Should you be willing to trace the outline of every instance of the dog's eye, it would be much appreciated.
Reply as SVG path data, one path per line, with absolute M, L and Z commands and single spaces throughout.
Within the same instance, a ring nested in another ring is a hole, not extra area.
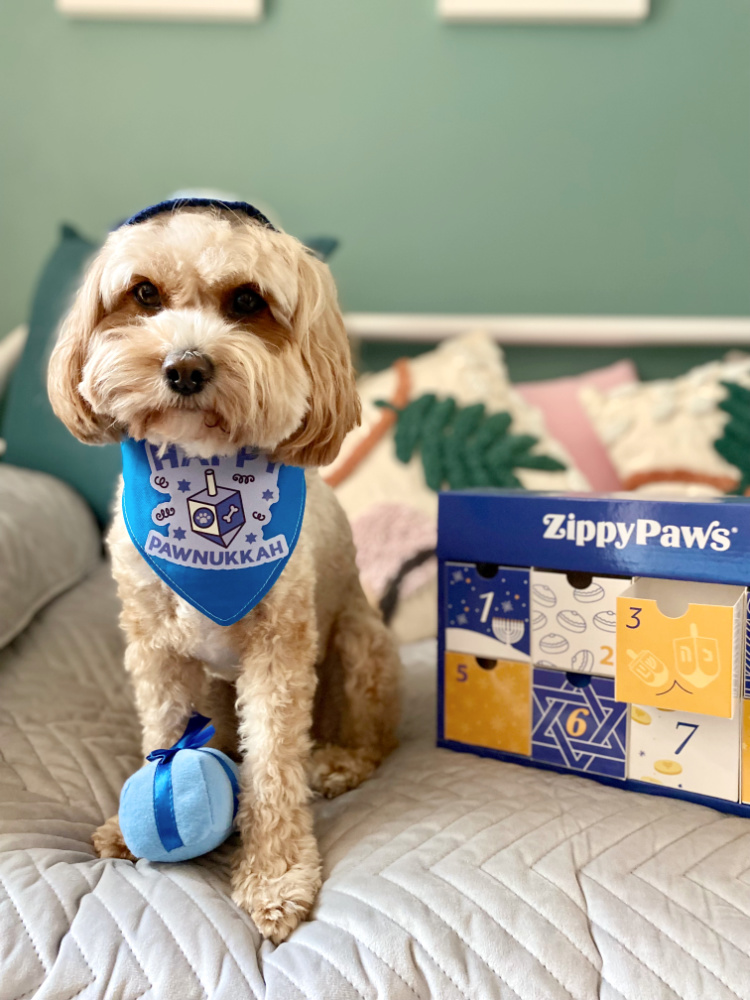
M 236 289 L 232 292 L 230 300 L 230 306 L 231 310 L 235 315 L 244 316 L 249 316 L 258 312 L 266 306 L 266 302 L 255 290 L 250 287 L 245 286 Z
M 133 288 L 132 293 L 137 302 L 144 307 L 152 310 L 160 308 L 162 304 L 159 291 L 153 283 L 146 281 L 142 281 Z

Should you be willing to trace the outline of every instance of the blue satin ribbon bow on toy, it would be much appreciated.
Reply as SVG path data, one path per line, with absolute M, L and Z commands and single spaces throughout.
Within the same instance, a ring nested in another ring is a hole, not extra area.
M 204 854 L 220 845 L 232 832 L 239 802 L 239 776 L 237 766 L 223 752 L 204 746 L 216 733 L 209 719 L 194 712 L 182 737 L 171 747 L 152 751 L 146 758 L 148 763 L 128 779 L 121 793 L 119 820 L 122 833 L 129 850 L 137 857 L 157 861 L 182 861 Z

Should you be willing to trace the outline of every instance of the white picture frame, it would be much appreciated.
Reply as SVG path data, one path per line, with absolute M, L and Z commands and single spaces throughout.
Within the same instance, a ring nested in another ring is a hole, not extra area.
M 589 23 L 596 22 L 633 22 L 645 19 L 649 14 L 650 0 L 438 0 L 438 14 L 445 20 L 459 22 L 532 22 L 536 21 Z
M 96 18 L 202 21 L 258 21 L 263 15 L 263 0 L 55 0 L 57 11 L 72 17 Z

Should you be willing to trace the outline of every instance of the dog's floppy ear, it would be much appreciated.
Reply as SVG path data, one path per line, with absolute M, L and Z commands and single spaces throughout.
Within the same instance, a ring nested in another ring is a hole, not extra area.
M 296 466 L 325 466 L 334 460 L 347 433 L 360 422 L 361 406 L 356 387 L 348 338 L 338 304 L 335 285 L 327 266 L 309 253 L 299 259 L 299 295 L 292 322 L 301 346 L 302 360 L 310 378 L 311 386 L 308 411 L 301 425 L 275 452 L 279 461 Z
M 104 311 L 100 293 L 100 286 L 103 269 L 102 254 L 91 265 L 69 312 L 61 326 L 55 346 L 50 357 L 47 375 L 47 390 L 53 410 L 57 416 L 78 439 L 86 443 L 99 444 L 117 440 L 117 435 L 109 424 L 93 413 L 89 404 L 78 391 L 91 337 L 97 325 L 103 317 Z

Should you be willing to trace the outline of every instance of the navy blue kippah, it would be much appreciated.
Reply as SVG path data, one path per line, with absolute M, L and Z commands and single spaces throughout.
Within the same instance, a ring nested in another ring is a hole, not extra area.
M 230 212 L 242 213 L 270 230 L 277 231 L 267 217 L 256 208 L 248 203 L 240 201 L 223 201 L 219 199 L 203 197 L 187 197 L 163 201 L 140 211 L 122 222 L 121 226 L 138 224 L 161 214 L 178 211 L 184 208 L 203 207 L 213 207 Z

